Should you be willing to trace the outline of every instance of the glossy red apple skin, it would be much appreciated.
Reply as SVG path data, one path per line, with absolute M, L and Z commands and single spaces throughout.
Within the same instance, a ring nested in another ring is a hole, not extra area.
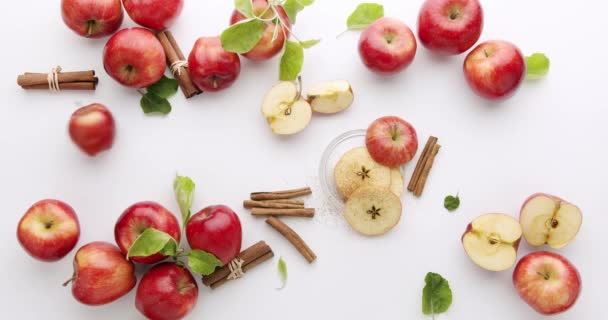
M 164 49 L 159 41 L 151 31 L 138 27 L 121 30 L 112 36 L 107 43 L 104 49 L 103 56 L 104 67 L 107 73 L 114 79 L 123 85 L 135 88 L 144 88 L 159 81 L 165 72 L 166 66 Z
M 270 59 L 278 54 L 282 50 L 284 43 L 289 37 L 289 31 L 291 28 L 291 24 L 287 15 L 282 6 L 278 6 L 277 9 L 279 15 L 289 29 L 284 29 L 284 33 L 281 29 L 279 29 L 276 39 L 272 41 L 275 28 L 279 28 L 283 27 L 270 22 L 266 22 L 266 27 L 263 36 L 256 46 L 252 50 L 242 55 L 251 60 L 257 61 Z M 265 11 L 268 6 L 267 0 L 253 0 L 253 11 L 256 15 L 260 15 L 266 11 L 263 18 L 270 18 L 274 16 L 272 10 Z M 234 10 L 229 23 L 232 25 L 247 18 L 237 10 Z
M 410 161 L 416 154 L 418 147 L 418 141 L 417 134 L 413 126 L 408 122 L 396 116 L 387 116 L 375 120 L 369 127 L 366 134 L 366 146 L 372 158 L 377 162 L 385 166 L 392 167 L 398 167 Z
M 240 221 L 236 213 L 228 207 L 223 205 L 216 205 L 205 208 L 196 214 L 192 216 L 186 227 L 186 234 L 188 242 L 192 249 L 198 249 L 215 255 L 225 266 L 240 253 L 242 240 L 242 230 Z
M 195 279 L 187 269 L 180 267 L 173 263 L 163 263 L 153 267 L 141 279 L 137 289 L 135 304 L 137 309 L 147 318 L 153 320 L 176 320 L 181 319 L 191 312 L 196 305 L 198 296 L 198 286 Z
M 544 251 L 539 251 L 530 254 L 521 259 L 514 270 L 513 277 L 513 283 L 521 298 L 534 309 L 538 312 L 544 315 L 555 315 L 569 310 L 576 302 L 580 294 L 582 287 L 582 282 L 579 272 L 573 264 L 561 255 L 555 253 Z
M 112 147 L 115 135 L 115 121 L 111 113 L 103 104 L 95 103 L 78 109 L 72 115 L 69 122 L 69 134 L 73 142 L 85 153 L 90 156 L 94 156 L 103 151 L 108 150 Z
M 78 219 L 75 212 L 72 207 L 62 201 L 50 199 L 46 199 L 37 202 L 30 207 L 19 221 L 17 229 L 17 237 L 19 242 L 28 254 L 38 260 L 48 262 L 58 261 L 66 255 L 74 248 L 78 241 L 80 234 L 80 228 Z
M 485 42 L 480 44 L 467 55 L 463 66 L 465 77 L 469 85 L 475 93 L 482 97 L 492 100 L 510 97 L 518 89 L 526 75 L 526 67 L 524 57 L 520 50 L 514 44 L 504 41 L 496 40 Z
M 114 301 L 125 295 L 135 287 L 136 279 L 134 272 L 134 265 L 126 259 L 118 247 L 112 244 L 105 242 L 92 242 L 80 248 L 77 252 L 74 259 L 74 276 L 72 280 L 72 294 L 78 301 L 84 304 L 94 306 L 106 304 Z
M 404 69 L 411 64 L 415 56 L 417 48 L 417 44 L 414 35 L 409 27 L 398 19 L 388 17 L 384 17 L 377 20 L 367 27 L 361 34 L 359 42 L 359 53 L 363 62 L 370 70 L 381 73 L 396 73 Z
M 468 50 L 479 40 L 483 27 L 483 10 L 478 0 L 426 0 L 421 8 L 418 20 L 418 36 L 422 45 L 433 52 L 449 55 L 455 55 L 460 54 Z
M 61 0 L 61 7 L 62 19 L 69 28 L 79 35 L 90 38 L 99 38 L 110 35 L 117 31 L 121 26 L 123 19 L 123 10 L 120 0 Z
M 184 4 L 184 0 L 122 0 L 125 9 L 132 20 L 142 26 L 154 30 L 161 31 L 171 27 L 182 11 Z
M 193 81 L 201 91 L 215 92 L 230 87 L 240 74 L 240 57 L 235 53 L 229 52 L 224 50 L 219 37 L 201 37 L 196 42 L 188 58 L 189 71 Z
M 126 209 L 119 218 L 116 223 L 114 233 L 116 242 L 125 256 L 126 256 L 130 248 L 140 234 L 150 227 L 166 233 L 173 237 L 179 243 L 181 236 L 181 232 L 179 223 L 176 217 L 167 209 L 156 202 L 147 202 L 141 202 L 134 204 Z M 131 257 L 131 260 L 138 263 L 151 264 L 164 260 L 166 257 L 158 253 L 147 257 Z

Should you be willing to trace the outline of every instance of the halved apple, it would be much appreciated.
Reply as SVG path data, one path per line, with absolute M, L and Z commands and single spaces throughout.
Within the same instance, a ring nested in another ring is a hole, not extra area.
M 365 147 L 358 147 L 346 152 L 338 162 L 334 169 L 334 177 L 336 184 L 338 190 L 344 199 L 348 199 L 353 192 L 363 186 L 376 186 L 389 188 L 391 183 L 391 177 L 390 168 L 381 165 L 373 160 Z
M 317 84 L 308 90 L 307 95 L 307 100 L 311 106 L 313 111 L 326 114 L 332 114 L 340 112 L 346 109 L 352 105 L 354 98 L 352 88 L 349 82 L 345 80 L 335 80 L 333 81 L 328 81 Z
M 400 198 L 404 191 L 404 179 L 400 169 L 398 168 L 393 168 L 392 167 L 390 176 L 391 176 L 390 190 L 396 195 Z
M 380 187 L 366 186 L 358 189 L 354 192 L 345 204 L 344 214 L 345 218 L 352 228 L 358 232 L 365 235 L 373 236 L 385 234 L 395 226 L 399 221 L 402 214 L 402 204 L 399 198 L 388 189 Z
M 533 246 L 540 246 L 547 244 L 552 248 L 556 249 L 564 247 L 573 240 L 579 231 L 582 223 L 582 214 L 579 208 L 555 196 L 541 193 L 537 193 L 529 197 L 524 203 L 520 212 L 520 221 L 526 241 Z
M 473 262 L 482 268 L 491 271 L 503 271 L 512 267 L 515 263 L 517 259 L 517 252 L 522 234 L 522 229 L 518 221 L 514 218 L 508 215 L 497 213 L 490 213 L 478 217 L 469 224 L 462 238 L 462 244 L 467 254 Z
M 309 103 L 303 100 L 299 100 L 299 92 L 296 83 L 284 81 L 273 86 L 264 98 L 262 106 L 262 113 L 266 118 L 273 132 L 279 135 L 291 135 L 299 132 L 305 129 L 311 121 L 312 111 Z

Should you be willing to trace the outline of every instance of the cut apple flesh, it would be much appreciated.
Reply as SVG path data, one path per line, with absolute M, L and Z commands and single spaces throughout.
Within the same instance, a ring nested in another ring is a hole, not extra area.
M 402 204 L 399 198 L 388 189 L 380 187 L 366 186 L 358 189 L 353 193 L 345 205 L 344 214 L 345 218 L 352 228 L 358 232 L 365 235 L 373 236 L 385 234 L 395 226 L 399 221 L 402 214 Z
M 547 244 L 551 247 L 557 249 L 565 246 L 574 239 L 578 232 L 582 223 L 582 214 L 579 208 L 558 198 L 545 195 L 534 196 L 525 203 L 520 216 L 520 220 L 523 230 L 523 234 L 527 242 L 533 246 L 540 246 Z
M 306 101 L 302 100 L 296 101 L 298 94 L 297 86 L 292 82 L 282 82 L 272 87 L 265 97 L 262 106 L 262 113 L 266 118 L 273 132 L 279 135 L 289 135 L 297 133 L 301 131 L 307 127 L 311 120 L 312 112 L 310 105 Z
M 344 80 L 336 80 L 334 81 L 329 81 L 323 82 L 312 87 L 307 94 L 307 100 L 310 104 L 313 111 L 328 114 L 338 113 L 350 107 L 354 99 L 353 91 L 349 82 Z
M 380 165 L 372 159 L 365 147 L 360 147 L 351 150 L 345 153 L 335 166 L 334 173 L 334 177 L 336 184 L 338 190 L 344 199 L 348 199 L 353 192 L 363 186 L 376 186 L 389 188 L 391 183 L 391 177 L 390 168 Z
M 517 258 L 517 250 L 522 233 L 522 230 L 519 222 L 510 216 L 502 214 L 486 214 L 475 219 L 469 226 L 462 240 L 463 246 L 467 254 L 475 264 L 487 270 L 494 271 L 501 271 L 506 270 L 513 266 Z
M 404 190 L 404 181 L 403 176 L 399 168 L 392 168 L 390 176 L 391 176 L 391 180 L 390 189 L 393 193 L 399 197 L 403 194 Z

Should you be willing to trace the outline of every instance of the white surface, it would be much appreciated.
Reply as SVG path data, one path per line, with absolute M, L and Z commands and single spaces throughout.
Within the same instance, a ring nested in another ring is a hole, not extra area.
M 172 101 L 175 110 L 167 118 L 143 116 L 138 104 L 139 94 L 112 81 L 103 70 L 101 56 L 105 40 L 92 41 L 77 37 L 62 24 L 57 1 L 13 1 L 2 19 L 3 103 L 0 125 L 2 212 L 1 308 L 4 319 L 142 319 L 134 307 L 134 291 L 111 305 L 93 308 L 78 304 L 60 283 L 71 276 L 73 252 L 59 263 L 49 264 L 34 261 L 21 250 L 15 236 L 17 221 L 33 202 L 48 197 L 63 199 L 75 208 L 81 220 L 82 234 L 79 246 L 94 240 L 113 241 L 114 222 L 124 209 L 136 201 L 154 200 L 179 213 L 171 192 L 172 179 L 177 171 L 192 177 L 198 185 L 194 209 L 223 202 L 239 212 L 244 229 L 244 247 L 264 238 L 287 262 L 290 276 L 287 288 L 277 292 L 276 259 L 255 269 L 245 278 L 214 291 L 201 287 L 198 305 L 188 319 L 421 319 L 421 292 L 426 271 L 439 272 L 450 281 L 455 300 L 445 319 L 542 319 L 519 299 L 511 283 L 511 272 L 487 273 L 473 265 L 462 250 L 459 239 L 468 222 L 479 214 L 498 211 L 516 215 L 526 196 L 538 191 L 554 193 L 582 207 L 585 221 L 575 242 L 560 251 L 580 269 L 584 288 L 578 304 L 569 312 L 553 319 L 596 319 L 602 314 L 608 258 L 603 234 L 607 221 L 607 140 L 606 37 L 608 5 L 600 1 L 572 1 L 558 5 L 553 1 L 484 1 L 485 27 L 481 40 L 499 38 L 513 41 L 525 52 L 545 51 L 553 60 L 550 75 L 543 81 L 525 84 L 513 98 L 500 103 L 489 103 L 473 95 L 464 81 L 461 69 L 463 57 L 437 58 L 420 46 L 413 66 L 395 77 L 378 77 L 365 69 L 357 56 L 357 31 L 335 38 L 358 1 L 320 1 L 300 15 L 295 31 L 303 38 L 323 37 L 321 45 L 307 51 L 303 75 L 305 84 L 340 78 L 351 80 L 356 93 L 355 103 L 349 111 L 333 116 L 315 116 L 310 127 L 298 136 L 286 138 L 273 137 L 259 110 L 259 100 L 277 79 L 277 61 L 256 64 L 243 60 L 241 77 L 231 89 L 186 101 L 180 93 Z M 364 128 L 378 116 L 399 115 L 416 125 L 422 145 L 430 133 L 439 137 L 442 147 L 425 192 L 419 200 L 406 194 L 404 216 L 400 224 L 385 237 L 368 239 L 321 219 L 287 221 L 306 239 L 320 258 L 311 266 L 273 230 L 241 208 L 241 201 L 255 190 L 314 184 L 321 152 L 334 136 L 353 128 Z M 117 141 L 112 151 L 94 159 L 87 158 L 72 145 L 66 132 L 67 120 L 77 105 L 100 102 L 110 107 L 118 123 Z M 101 79 L 96 93 L 25 92 L 15 85 L 15 77 L 24 71 L 44 72 L 59 64 L 67 71 L 95 68 Z M 218 34 L 226 25 L 231 12 L 231 1 L 189 1 L 173 32 L 187 53 L 198 36 Z M 387 15 L 397 16 L 414 28 L 421 1 L 384 1 Z M 447 213 L 442 205 L 444 195 L 460 191 L 463 203 L 456 213 Z M 532 250 L 523 243 L 520 257 Z M 128 18 L 124 26 L 134 25 Z

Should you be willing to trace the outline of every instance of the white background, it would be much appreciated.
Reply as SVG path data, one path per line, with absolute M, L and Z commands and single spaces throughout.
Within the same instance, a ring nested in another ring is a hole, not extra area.
M 333 116 L 315 116 L 309 128 L 297 136 L 283 139 L 272 135 L 259 111 L 262 96 L 277 80 L 278 60 L 255 64 L 243 59 L 241 76 L 231 89 L 186 100 L 179 94 L 172 99 L 174 110 L 168 117 L 144 116 L 138 105 L 139 94 L 112 81 L 102 69 L 102 49 L 106 40 L 88 40 L 74 35 L 61 21 L 58 1 L 11 1 L 1 21 L 3 106 L 0 118 L 0 186 L 2 202 L 1 242 L 2 247 L 0 299 L 3 319 L 142 319 L 134 305 L 134 291 L 111 305 L 92 308 L 77 303 L 61 283 L 71 276 L 73 252 L 60 262 L 51 264 L 35 261 L 25 254 L 14 237 L 18 220 L 30 205 L 43 198 L 58 198 L 72 205 L 79 215 L 82 233 L 79 246 L 94 240 L 113 241 L 113 225 L 123 209 L 138 201 L 154 199 L 178 214 L 171 187 L 176 172 L 189 175 L 198 183 L 194 210 L 213 204 L 228 204 L 239 213 L 244 229 L 243 248 L 264 239 L 287 261 L 290 277 L 286 289 L 277 292 L 276 259 L 257 267 L 244 278 L 213 291 L 201 286 L 198 305 L 188 319 L 423 319 L 420 297 L 426 272 L 439 272 L 450 281 L 455 300 L 445 319 L 542 319 L 518 297 L 511 282 L 511 270 L 501 273 L 486 273 L 471 263 L 461 247 L 460 237 L 469 221 L 481 213 L 500 212 L 517 215 L 524 198 L 535 192 L 550 192 L 581 206 L 585 217 L 581 232 L 573 243 L 559 251 L 578 267 L 584 283 L 579 303 L 570 311 L 553 319 L 598 319 L 602 313 L 607 276 L 604 268 L 608 260 L 605 239 L 608 182 L 605 120 L 608 115 L 606 46 L 607 6 L 602 1 L 483 1 L 486 21 L 482 39 L 503 39 L 515 42 L 525 53 L 545 52 L 553 59 L 549 77 L 539 82 L 526 82 L 515 96 L 497 104 L 477 98 L 465 84 L 461 69 L 464 56 L 436 58 L 420 45 L 414 63 L 404 72 L 392 77 L 380 77 L 366 70 L 357 55 L 358 32 L 350 32 L 336 40 L 357 1 L 320 0 L 300 15 L 295 31 L 302 38 L 323 37 L 321 45 L 307 51 L 303 74 L 305 85 L 324 80 L 348 79 L 356 92 L 355 104 L 346 112 Z M 320 158 L 325 146 L 336 136 L 349 129 L 364 128 L 377 117 L 396 114 L 415 124 L 422 145 L 430 134 L 438 136 L 442 147 L 423 196 L 418 199 L 406 194 L 403 221 L 385 237 L 365 238 L 345 227 L 327 222 L 316 177 Z M 320 258 L 309 266 L 291 245 L 263 222 L 240 207 L 250 191 L 307 185 L 316 186 L 316 197 L 308 202 L 320 208 L 320 216 L 313 220 L 293 219 L 287 222 L 305 238 Z M 117 139 L 113 149 L 97 158 L 87 158 L 73 146 L 66 132 L 68 118 L 77 106 L 94 102 L 105 103 L 113 112 L 117 122 Z M 228 22 L 233 2 L 225 1 L 187 1 L 181 17 L 172 30 L 186 53 L 198 36 L 218 35 Z M 59 94 L 22 91 L 15 83 L 16 76 L 24 71 L 45 72 L 59 63 L 66 71 L 95 68 L 101 80 L 96 93 L 63 92 Z M 386 14 L 400 18 L 414 29 L 421 1 L 384 1 Z M 460 191 L 462 207 L 453 214 L 443 208 L 443 196 Z M 524 243 L 519 257 L 534 250 Z M 127 17 L 123 27 L 134 25 Z

